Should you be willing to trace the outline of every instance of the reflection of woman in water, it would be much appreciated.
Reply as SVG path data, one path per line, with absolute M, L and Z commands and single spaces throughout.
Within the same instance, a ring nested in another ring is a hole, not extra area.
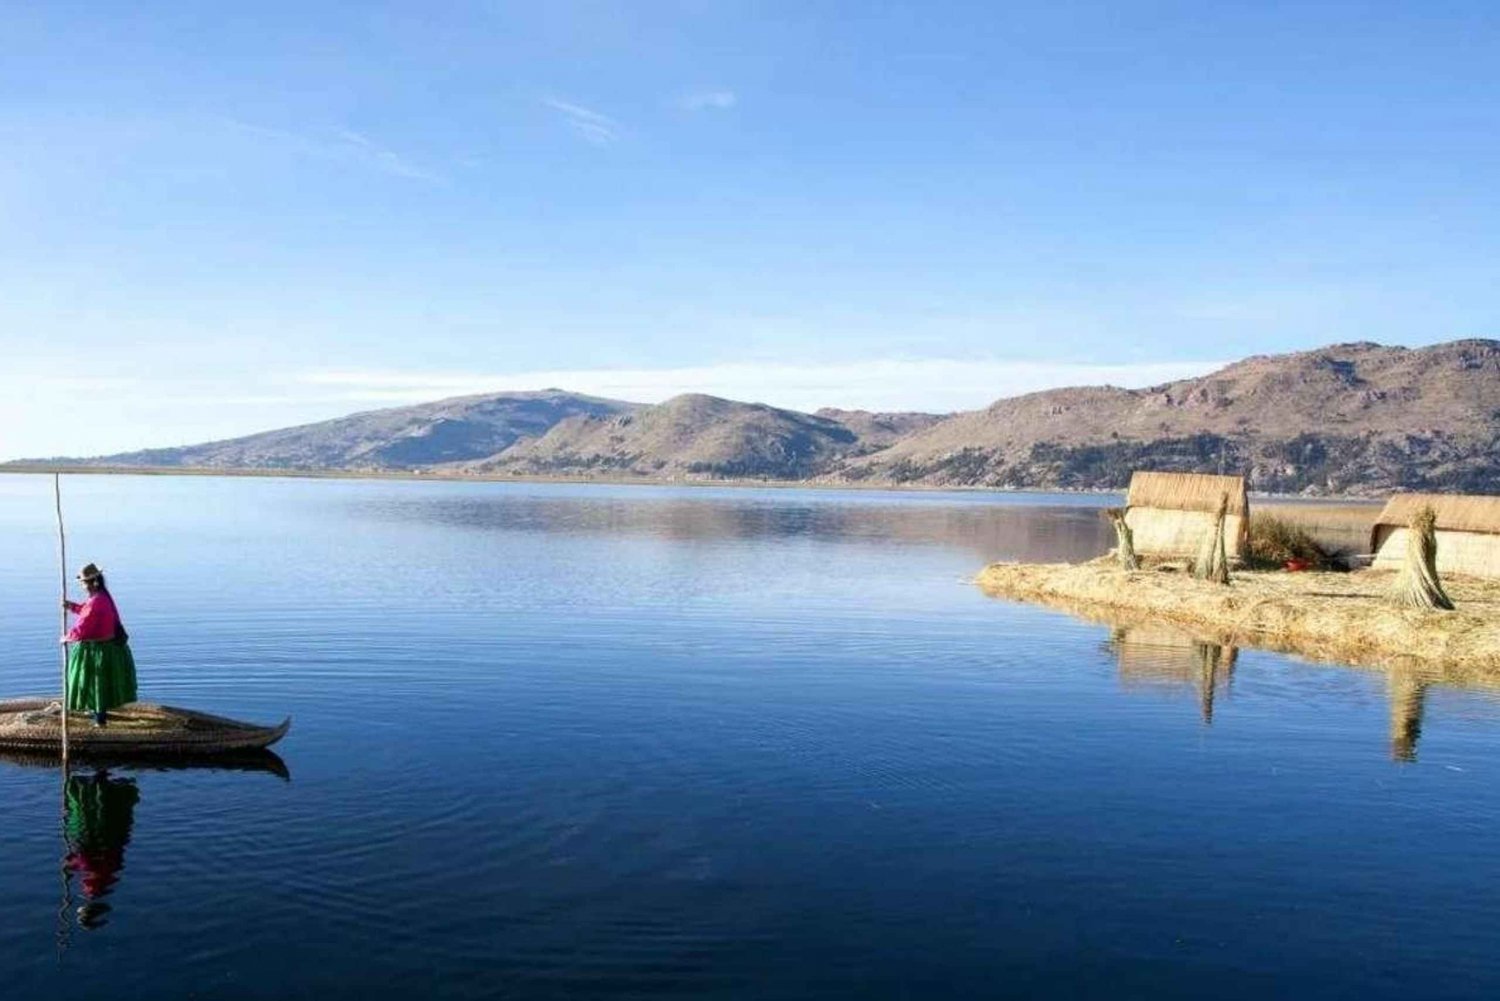
M 93 774 L 69 775 L 65 791 L 65 834 L 69 852 L 64 861 L 66 870 L 80 874 L 82 890 L 88 901 L 78 909 L 78 923 L 90 931 L 103 924 L 103 917 L 111 908 L 101 899 L 110 893 L 124 866 L 124 850 L 130 838 L 134 809 L 140 795 L 133 780 L 112 778 L 102 770 Z

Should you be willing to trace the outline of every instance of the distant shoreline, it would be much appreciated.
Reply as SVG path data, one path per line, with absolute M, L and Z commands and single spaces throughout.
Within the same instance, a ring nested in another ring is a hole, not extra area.
M 72 466 L 39 463 L 0 465 L 0 474 L 30 475 L 169 476 L 245 478 L 319 479 L 564 484 L 710 488 L 715 487 L 926 493 L 1043 494 L 1063 494 L 1100 497 L 1126 494 L 1126 487 L 1112 489 L 1064 487 L 1012 488 L 986 486 L 878 483 L 849 481 L 701 478 L 670 478 L 548 475 L 542 474 L 480 474 L 438 471 L 275 469 L 188 467 Z M 1250 495 L 1279 503 L 1312 505 L 1327 504 L 1379 505 L 1382 498 L 1362 495 L 1314 495 L 1254 493 Z
M 867 490 L 917 492 L 1040 493 L 1067 493 L 1107 495 L 1123 494 L 1124 490 L 1035 489 L 1013 490 L 992 487 L 842 482 L 795 480 L 704 478 L 659 478 L 632 476 L 579 476 L 532 474 L 480 474 L 438 471 L 270 469 L 226 469 L 197 467 L 57 466 L 45 464 L 0 466 L 0 472 L 27 475 L 72 474 L 257 478 L 382 480 L 501 483 L 533 483 L 599 485 L 849 490 Z

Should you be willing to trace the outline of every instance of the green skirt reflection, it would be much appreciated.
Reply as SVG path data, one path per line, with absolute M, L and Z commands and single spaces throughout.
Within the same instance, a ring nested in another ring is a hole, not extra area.
M 128 643 L 110 640 L 78 642 L 72 646 L 68 663 L 68 709 L 103 712 L 136 700 L 137 690 L 135 666 Z

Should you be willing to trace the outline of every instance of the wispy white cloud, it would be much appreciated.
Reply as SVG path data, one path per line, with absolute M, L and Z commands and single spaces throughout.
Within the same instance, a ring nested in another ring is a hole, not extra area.
M 542 98 L 542 104 L 556 112 L 560 113 L 571 130 L 586 141 L 596 145 L 607 145 L 619 139 L 623 131 L 618 122 L 606 115 L 580 105 L 551 97 Z
M 691 92 L 678 98 L 675 104 L 684 110 L 694 112 L 706 110 L 726 110 L 735 106 L 739 102 L 735 92 L 724 89 L 715 89 Z
M 361 133 L 347 128 L 336 129 L 327 134 L 297 132 L 250 123 L 225 117 L 224 122 L 237 131 L 274 143 L 281 147 L 312 158 L 355 162 L 387 174 L 408 179 L 435 182 L 444 181 L 442 175 L 421 166 Z
M 998 398 L 1062 386 L 1107 384 L 1136 388 L 1203 374 L 1221 366 L 1221 362 L 1175 362 L 1099 365 L 996 360 L 915 359 L 884 359 L 842 364 L 798 365 L 775 363 L 741 363 L 681 368 L 543 370 L 506 374 L 355 371 L 316 371 L 294 376 L 296 381 L 341 393 L 351 402 L 360 400 L 393 404 L 426 401 L 448 396 L 555 388 L 646 403 L 659 402 L 680 393 L 697 392 L 809 411 L 828 406 L 877 410 L 953 411 L 983 407 Z
M 337 137 L 377 168 L 393 175 L 413 179 L 432 181 L 442 181 L 441 176 L 415 165 L 397 153 L 380 145 L 361 133 L 346 128 L 337 131 Z

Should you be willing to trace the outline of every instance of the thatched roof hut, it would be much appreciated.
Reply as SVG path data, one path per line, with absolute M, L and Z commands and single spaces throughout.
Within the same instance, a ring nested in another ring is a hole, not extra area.
M 1243 557 L 1247 540 L 1249 508 L 1245 479 L 1241 476 L 1135 471 L 1132 476 L 1128 494 L 1126 520 L 1133 533 L 1135 550 L 1139 555 L 1176 558 L 1196 557 L 1205 537 L 1214 531 L 1216 514 L 1222 496 L 1228 495 L 1225 535 L 1227 552 L 1231 558 Z
M 1404 561 L 1409 522 L 1422 507 L 1430 505 L 1436 514 L 1437 566 L 1438 573 L 1458 573 L 1500 579 L 1500 496 L 1405 493 L 1392 496 L 1376 519 L 1371 534 L 1371 552 L 1375 554 L 1373 564 L 1377 568 L 1398 569 Z

